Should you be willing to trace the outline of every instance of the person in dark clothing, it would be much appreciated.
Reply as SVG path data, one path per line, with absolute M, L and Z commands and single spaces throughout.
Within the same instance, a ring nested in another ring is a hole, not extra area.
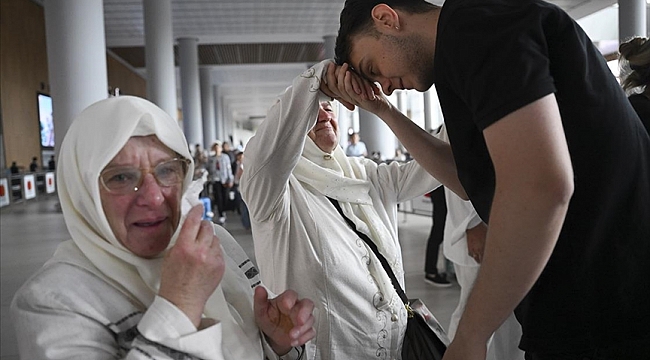
M 48 163 L 48 170 L 55 170 L 55 159 L 54 155 L 52 155 L 49 160 Z
M 648 86 L 650 83 L 650 39 L 641 37 L 635 37 L 619 45 L 619 57 L 621 73 L 621 84 L 623 88 L 629 95 L 628 99 L 639 116 L 647 131 L 650 132 L 650 87 Z
M 20 171 L 18 166 L 17 165 L 17 164 L 14 160 L 11 165 L 10 170 L 11 174 L 19 174 Z
M 432 203 L 433 208 L 432 215 L 432 225 L 427 242 L 425 261 L 425 281 L 437 287 L 450 287 L 452 283 L 448 281 L 446 273 L 443 268 L 440 272 L 437 266 L 439 255 L 441 245 L 444 239 L 444 232 L 447 213 L 447 208 L 445 198 L 444 187 L 441 186 L 429 193 Z
M 38 164 L 37 159 L 38 161 L 37 157 L 33 157 L 32 160 L 32 162 L 30 164 L 30 172 L 36 172 L 38 168 Z
M 422 0 L 347 0 L 342 13 L 336 47 L 337 76 L 347 81 L 330 89 L 337 98 L 378 115 L 397 136 L 417 126 L 388 102 L 376 86 L 372 97 L 354 88 L 347 71 L 354 71 L 390 95 L 395 89 L 427 90 L 435 83 L 449 135 L 450 146 L 423 131 L 408 151 L 429 172 L 461 197 L 469 199 L 488 228 L 481 268 L 454 338 L 443 359 L 484 359 L 487 339 L 514 308 L 523 330 L 520 346 L 526 353 L 526 359 L 650 359 L 650 331 L 646 325 L 650 317 L 650 287 L 645 276 L 650 272 L 650 138 L 602 55 L 577 23 L 558 7 L 542 0 L 454 0 L 439 7 Z

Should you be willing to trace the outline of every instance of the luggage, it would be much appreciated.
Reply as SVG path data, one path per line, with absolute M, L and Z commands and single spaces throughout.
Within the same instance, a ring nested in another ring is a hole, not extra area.
M 202 203 L 204 208 L 203 217 L 204 220 L 210 220 L 214 217 L 214 213 L 212 212 L 212 208 L 211 199 L 208 197 L 201 197 L 200 200 Z

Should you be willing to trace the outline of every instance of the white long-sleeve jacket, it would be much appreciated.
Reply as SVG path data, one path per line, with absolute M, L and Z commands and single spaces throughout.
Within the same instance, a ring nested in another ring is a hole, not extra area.
M 226 272 L 245 273 L 250 282 L 241 282 L 223 289 L 231 314 L 243 324 L 240 334 L 248 339 L 230 339 L 229 344 L 257 344 L 249 349 L 224 348 L 225 338 L 238 335 L 224 331 L 218 318 L 216 324 L 197 330 L 184 313 L 165 299 L 157 296 L 149 306 L 145 306 L 118 285 L 108 282 L 88 260 L 72 241 L 61 243 L 60 249 L 71 255 L 64 261 L 49 261 L 20 288 L 10 307 L 21 359 L 77 359 L 81 360 L 122 359 L 201 359 L 230 360 L 234 352 L 239 360 L 278 359 L 255 325 L 253 310 L 253 287 L 259 283 L 259 276 L 242 249 L 224 228 L 215 226 L 215 232 L 220 239 L 225 250 L 223 254 L 226 264 Z M 298 354 L 293 349 L 285 358 L 293 358 Z

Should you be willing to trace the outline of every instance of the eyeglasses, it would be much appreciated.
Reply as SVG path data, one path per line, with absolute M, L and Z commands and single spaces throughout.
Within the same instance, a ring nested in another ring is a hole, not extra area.
M 174 158 L 157 164 L 154 168 L 117 167 L 105 169 L 100 175 L 100 182 L 108 192 L 123 195 L 138 191 L 146 174 L 151 173 L 157 182 L 162 187 L 168 187 L 176 185 L 182 182 L 187 173 L 190 162 L 188 159 L 178 158 Z

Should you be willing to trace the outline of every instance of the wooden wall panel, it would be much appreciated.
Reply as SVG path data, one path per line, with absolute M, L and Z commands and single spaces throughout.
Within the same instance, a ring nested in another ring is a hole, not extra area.
M 2 107 L 2 119 L 5 160 L 6 166 L 10 166 L 12 161 L 16 161 L 20 166 L 28 167 L 32 157 L 36 155 L 40 159 L 41 154 L 37 103 L 37 92 L 49 93 L 44 17 L 43 8 L 28 0 L 1 0 L 0 5 L 0 100 Z
M 112 55 L 108 54 L 107 57 L 107 64 L 108 84 L 112 89 L 119 88 L 121 95 L 132 95 L 146 98 L 146 80 L 133 71 L 128 67 L 115 59 Z
M 0 108 L 2 112 L 2 130 L 4 145 L 4 163 L 8 168 L 14 160 L 20 165 L 27 168 L 33 156 L 41 157 L 37 102 L 37 92 L 49 94 L 49 85 L 44 15 L 43 8 L 30 0 L 0 0 Z M 107 53 L 107 71 L 108 83 L 112 88 L 119 87 L 122 94 L 146 97 L 146 80 Z

